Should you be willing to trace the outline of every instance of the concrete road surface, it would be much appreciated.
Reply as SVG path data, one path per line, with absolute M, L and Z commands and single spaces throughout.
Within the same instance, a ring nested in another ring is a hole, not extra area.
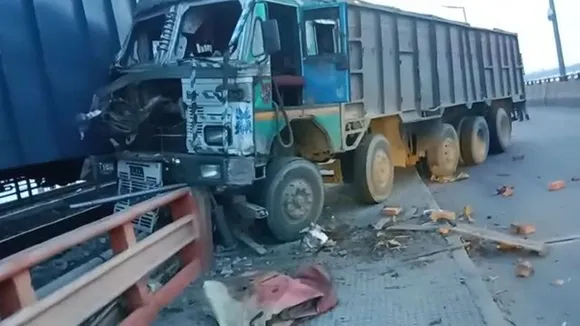
M 463 169 L 472 176 L 467 180 L 451 184 L 430 184 L 429 187 L 441 208 L 461 211 L 464 205 L 472 205 L 478 224 L 493 227 L 508 226 L 513 222 L 524 222 L 536 224 L 537 232 L 531 238 L 541 239 L 580 234 L 580 182 L 572 182 L 571 177 L 580 177 L 580 108 L 531 108 L 529 112 L 532 120 L 525 123 L 514 123 L 513 143 L 509 152 L 491 157 L 484 165 Z M 507 316 L 516 325 L 580 325 L 580 241 L 550 247 L 552 252 L 545 258 L 529 258 L 535 268 L 535 274 L 529 279 L 517 279 L 514 274 L 514 263 L 519 255 L 494 252 L 484 253 L 474 258 L 483 276 L 499 277 L 494 281 L 487 281 L 488 287 Z M 514 196 L 510 198 L 494 197 L 495 189 L 504 184 L 515 186 Z M 548 183 L 561 178 L 567 182 L 567 188 L 554 192 L 547 192 Z M 565 283 L 557 287 L 551 283 L 560 279 Z M 513 156 L 524 155 L 522 160 L 514 161 Z

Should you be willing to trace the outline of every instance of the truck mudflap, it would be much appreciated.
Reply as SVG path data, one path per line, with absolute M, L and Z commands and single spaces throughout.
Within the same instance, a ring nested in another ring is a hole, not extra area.
M 116 302 L 124 302 L 125 314 L 117 319 L 113 324 L 128 325 L 147 325 L 154 321 L 159 310 L 177 296 L 192 282 L 210 267 L 213 255 L 209 198 L 205 192 L 188 188 L 181 188 L 136 204 L 125 211 L 119 212 L 20 252 L 0 261 L 0 325 L 78 325 L 96 314 L 101 313 Z M 115 254 L 112 258 L 43 298 L 38 298 L 31 283 L 30 268 L 72 247 L 103 234 L 109 234 L 111 248 Z M 137 241 L 132 222 L 135 218 L 163 206 L 169 206 L 173 222 L 153 233 L 142 240 Z M 152 289 L 148 287 L 147 278 L 153 270 L 174 257 L 179 258 L 181 269 L 162 286 Z

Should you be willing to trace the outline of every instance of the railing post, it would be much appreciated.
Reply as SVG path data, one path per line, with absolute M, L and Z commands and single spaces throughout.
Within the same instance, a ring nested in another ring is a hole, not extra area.
M 5 318 L 17 312 L 27 306 L 37 301 L 36 295 L 32 286 L 31 277 L 28 270 L 25 270 L 4 281 L 0 282 L 0 319 Z
M 208 223 L 204 218 L 211 218 L 211 211 L 209 206 L 209 201 L 206 194 L 199 190 L 195 189 L 191 189 L 190 193 L 171 203 L 170 206 L 172 218 L 174 221 L 184 216 L 193 214 L 196 218 L 194 220 L 195 226 L 199 231 L 200 238 L 185 246 L 179 253 L 179 258 L 184 266 L 193 261 L 196 257 L 200 258 L 200 262 L 203 270 L 207 270 L 210 264 L 212 252 L 211 253 L 212 243 L 212 230 L 209 228 Z M 209 217 L 205 215 L 210 214 Z
M 137 242 L 134 230 L 132 223 L 127 223 L 111 230 L 109 233 L 112 251 L 116 254 L 119 254 Z M 147 302 L 149 294 L 147 290 L 145 280 L 142 280 L 129 288 L 124 294 L 127 301 L 128 308 L 132 311 L 137 309 L 142 306 L 144 306 Z

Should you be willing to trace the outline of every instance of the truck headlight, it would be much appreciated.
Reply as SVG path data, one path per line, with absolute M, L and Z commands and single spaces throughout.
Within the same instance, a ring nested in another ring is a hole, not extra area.
M 204 139 L 207 144 L 213 146 L 224 146 L 224 139 L 227 145 L 229 142 L 229 134 L 228 129 L 220 126 L 206 126 L 204 129 Z
M 213 179 L 220 178 L 221 176 L 221 170 L 219 165 L 201 165 L 200 168 L 200 173 L 202 177 L 202 178 Z

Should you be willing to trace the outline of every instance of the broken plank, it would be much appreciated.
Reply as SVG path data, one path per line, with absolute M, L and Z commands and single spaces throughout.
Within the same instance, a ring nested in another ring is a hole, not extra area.
M 537 253 L 541 256 L 547 255 L 548 249 L 546 243 L 538 241 L 530 240 L 497 231 L 471 225 L 467 224 L 457 224 L 457 226 L 450 228 L 451 231 L 463 236 L 475 237 L 481 239 L 514 246 Z

